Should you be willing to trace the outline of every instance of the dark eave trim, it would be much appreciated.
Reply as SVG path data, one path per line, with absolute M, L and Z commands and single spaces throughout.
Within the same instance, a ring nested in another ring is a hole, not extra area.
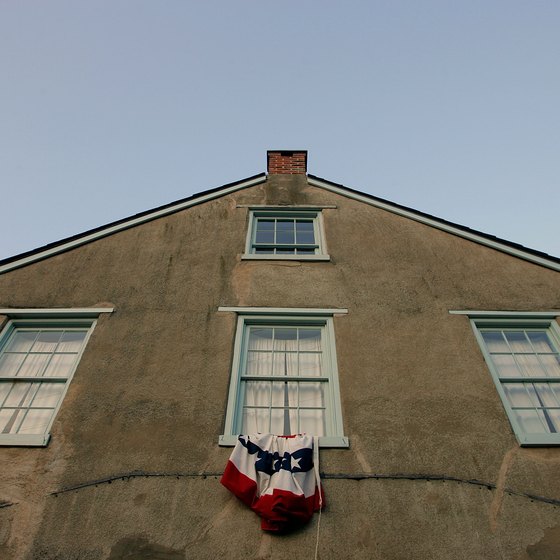
M 262 183 L 266 180 L 266 174 L 262 173 L 248 178 L 205 191 L 186 198 L 145 211 L 63 239 L 15 256 L 0 260 L 0 274 L 64 252 L 96 240 L 147 222 L 223 196 L 232 192 Z
M 437 217 L 384 199 L 355 190 L 340 184 L 334 183 L 316 176 L 308 175 L 309 184 L 352 199 L 359 201 L 447 232 L 497 250 L 556 271 L 560 271 L 560 259 L 543 252 L 525 247 L 522 245 L 499 238 Z
M 265 182 L 268 177 L 264 172 L 242 180 L 204 191 L 195 195 L 136 214 L 84 232 L 8 258 L 0 260 L 0 274 L 64 252 L 96 240 L 153 220 L 220 197 L 239 190 Z M 560 258 L 452 222 L 437 217 L 348 187 L 313 175 L 307 174 L 309 184 L 326 190 L 376 207 L 458 236 L 556 271 L 560 271 Z

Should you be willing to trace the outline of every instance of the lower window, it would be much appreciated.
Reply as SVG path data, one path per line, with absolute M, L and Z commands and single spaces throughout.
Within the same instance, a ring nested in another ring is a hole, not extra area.
M 0 337 L 0 445 L 45 445 L 48 441 L 50 428 L 87 341 L 93 326 L 92 320 L 63 320 L 49 321 L 28 319 L 10 321 Z
M 523 445 L 560 445 L 560 330 L 554 320 L 526 319 L 506 319 L 498 320 L 490 318 L 473 320 L 478 339 L 511 423 L 519 442 Z
M 220 444 L 227 445 L 234 443 L 238 434 L 271 433 L 278 435 L 305 433 L 319 437 L 321 446 L 348 446 L 347 440 L 343 435 L 332 317 L 262 317 L 240 316 L 239 320 L 226 423 L 225 433 L 220 439 Z

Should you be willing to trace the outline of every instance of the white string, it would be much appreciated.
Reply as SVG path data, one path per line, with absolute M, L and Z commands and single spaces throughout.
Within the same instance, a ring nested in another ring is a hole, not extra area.
M 316 541 L 314 560 L 318 560 L 318 556 L 320 529 L 322 509 L 323 502 L 322 501 L 322 491 L 319 470 L 319 444 L 318 442 L 319 438 L 313 435 L 313 448 L 314 468 L 317 487 L 319 494 L 319 514 L 317 526 Z

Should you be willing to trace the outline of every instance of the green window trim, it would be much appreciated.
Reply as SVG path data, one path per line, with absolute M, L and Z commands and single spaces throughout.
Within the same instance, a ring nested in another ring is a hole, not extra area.
M 560 327 L 550 314 L 536 315 L 522 312 L 516 317 L 513 313 L 497 314 L 495 316 L 485 315 L 470 318 L 472 327 L 517 440 L 521 446 L 560 446 Z
M 323 220 L 321 209 L 305 207 L 292 207 L 288 209 L 268 208 L 249 208 L 249 223 L 245 251 L 242 258 L 248 260 L 303 260 L 326 261 L 330 260 L 326 247 Z
M 219 446 L 234 446 L 238 435 L 243 431 L 243 426 L 256 425 L 261 432 L 278 431 L 271 429 L 273 414 L 282 427 L 293 433 L 308 433 L 319 436 L 319 446 L 324 447 L 349 447 L 348 438 L 344 436 L 341 408 L 334 331 L 333 314 L 289 314 L 285 309 L 283 314 L 238 314 L 237 327 L 224 432 L 219 438 Z M 314 426 L 320 425 L 321 434 L 313 433 L 307 427 L 310 423 Z M 311 393 L 311 399 L 319 399 L 314 405 L 302 399 L 303 394 L 307 399 Z M 276 346 L 289 337 L 291 346 Z M 253 401 L 249 394 L 260 394 L 260 402 Z M 261 427 L 248 418 L 256 418 L 267 426 Z M 279 395 L 289 401 L 273 402 Z M 313 350 L 309 345 L 310 341 L 316 345 Z M 269 346 L 254 346 L 255 342 Z M 257 389 L 249 389 L 252 383 Z M 287 370 L 289 360 L 291 371 Z
M 100 314 L 113 312 L 108 308 L 86 308 L 82 309 L 2 309 L 2 315 L 8 316 L 8 320 L 0 333 L 0 446 L 46 446 L 50 438 L 50 431 L 55 418 L 62 404 L 71 381 Z

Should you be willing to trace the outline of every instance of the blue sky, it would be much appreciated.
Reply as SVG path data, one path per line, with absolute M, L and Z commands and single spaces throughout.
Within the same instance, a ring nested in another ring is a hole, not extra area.
M 86 2 L 0 1 L 0 192 L 3 210 L 0 226 L 0 259 L 162 204 L 265 171 L 267 149 L 308 149 L 310 173 L 560 257 L 558 214 L 560 206 L 560 3 L 556 1 L 354 1 L 235 1 L 121 0 Z

